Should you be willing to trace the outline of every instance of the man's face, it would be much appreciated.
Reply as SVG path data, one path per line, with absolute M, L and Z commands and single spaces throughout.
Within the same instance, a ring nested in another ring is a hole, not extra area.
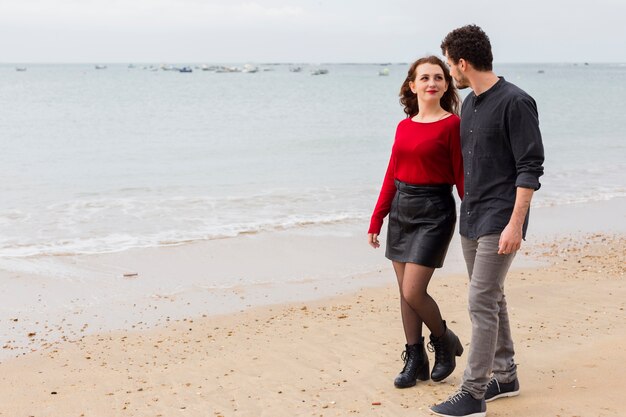
M 464 89 L 470 87 L 469 81 L 462 72 L 460 67 L 460 63 L 454 63 L 452 59 L 448 55 L 446 51 L 445 57 L 446 55 L 447 64 L 450 70 L 450 74 L 455 81 L 457 89 Z

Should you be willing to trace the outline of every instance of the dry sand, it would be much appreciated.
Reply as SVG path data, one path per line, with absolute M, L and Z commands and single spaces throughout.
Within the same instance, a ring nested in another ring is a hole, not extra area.
M 231 315 L 183 319 L 153 330 L 110 332 L 64 341 L 0 364 L 0 416 L 165 416 L 429 416 L 428 406 L 446 398 L 459 384 L 467 354 L 461 357 L 456 371 L 444 383 L 422 382 L 415 387 L 399 391 L 393 387 L 393 377 L 402 367 L 400 356 L 403 345 L 397 289 L 392 284 L 385 288 L 369 288 L 350 295 L 312 302 L 260 307 Z M 626 236 L 597 234 L 523 247 L 524 251 L 550 262 L 550 266 L 512 271 L 507 280 L 507 297 L 512 320 L 522 394 L 518 397 L 488 403 L 488 416 L 568 417 L 620 416 L 626 358 L 625 284 Z M 430 287 L 450 325 L 467 347 L 470 327 L 466 307 L 466 276 L 436 277 Z

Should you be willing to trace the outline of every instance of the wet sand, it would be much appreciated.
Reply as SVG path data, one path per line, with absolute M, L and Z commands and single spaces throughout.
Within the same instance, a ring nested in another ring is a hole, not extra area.
M 73 336 L 17 358 L 4 360 L 0 365 L 0 416 L 354 416 L 428 416 L 428 406 L 446 398 L 459 384 L 467 354 L 460 358 L 456 372 L 443 383 L 423 382 L 407 390 L 394 389 L 392 380 L 402 366 L 400 356 L 403 345 L 397 291 L 393 284 L 320 300 L 258 307 L 220 316 L 197 315 L 168 320 L 157 328 L 104 332 Z M 521 255 L 547 262 L 543 267 L 514 270 L 507 279 L 507 295 L 516 346 L 522 392 L 519 397 L 488 403 L 488 416 L 621 416 L 622 377 L 626 364 L 625 280 L 626 240 L 625 234 L 571 234 L 524 246 Z M 451 326 L 468 348 L 470 326 L 466 308 L 467 277 L 462 274 L 436 277 L 430 288 Z M 385 279 L 388 269 L 369 273 L 372 280 Z

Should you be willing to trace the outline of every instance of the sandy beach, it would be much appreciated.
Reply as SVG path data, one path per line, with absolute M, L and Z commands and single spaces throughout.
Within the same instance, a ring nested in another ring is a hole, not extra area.
M 140 306 L 143 315 L 129 315 L 108 304 L 98 313 L 73 312 L 80 320 L 50 317 L 26 325 L 19 315 L 3 312 L 4 346 L 0 370 L 0 416 L 403 416 L 430 415 L 428 407 L 453 393 L 461 377 L 468 353 L 460 358 L 455 373 L 442 383 L 422 382 L 410 389 L 395 390 L 392 379 L 401 368 L 403 338 L 397 293 L 390 267 L 384 261 L 355 270 L 344 270 L 335 278 L 351 282 L 315 296 L 304 296 L 333 280 L 333 268 L 339 268 L 341 262 L 331 257 L 326 264 L 314 266 L 325 279 L 297 281 L 298 291 L 285 291 L 267 301 L 246 286 L 230 288 L 228 298 L 242 300 L 229 310 L 195 303 L 192 295 L 181 300 L 160 299 Z M 488 416 L 556 416 L 563 417 L 620 416 L 621 382 L 626 362 L 625 282 L 626 236 L 621 225 L 615 233 L 599 219 L 596 223 L 564 233 L 556 229 L 524 245 L 506 284 L 522 392 L 519 397 L 488 403 Z M 452 269 L 435 277 L 430 288 L 451 326 L 468 348 L 470 326 L 466 306 L 467 278 L 461 269 Z M 117 255 L 116 272 L 146 269 L 150 259 L 133 258 L 137 264 L 131 269 L 129 255 Z M 108 308 L 124 325 L 118 330 L 93 330 Z M 192 247 L 159 248 L 162 257 L 201 258 Z M 332 242 L 328 251 L 352 253 L 340 236 L 322 237 Z M 452 264 L 459 265 L 458 251 L 452 253 Z M 100 257 L 93 265 L 110 266 Z M 546 213 L 537 223 L 553 221 Z M 171 276 L 176 270 L 165 269 L 160 273 Z M 617 221 L 623 222 L 623 214 L 618 209 Z

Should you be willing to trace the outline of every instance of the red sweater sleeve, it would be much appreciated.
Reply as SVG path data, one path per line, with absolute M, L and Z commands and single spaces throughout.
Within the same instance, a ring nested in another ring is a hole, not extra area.
M 368 233 L 373 233 L 380 234 L 384 219 L 390 211 L 391 204 L 396 192 L 395 179 L 395 158 L 392 150 L 392 152 L 388 167 L 384 178 L 382 187 L 372 216 Z

